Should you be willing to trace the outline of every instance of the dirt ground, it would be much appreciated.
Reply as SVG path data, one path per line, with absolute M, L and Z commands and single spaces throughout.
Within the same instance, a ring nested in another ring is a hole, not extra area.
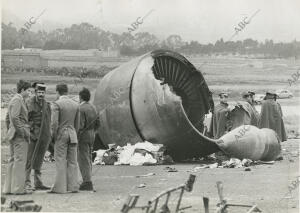
M 224 196 L 228 203 L 243 204 L 257 204 L 262 211 L 272 213 L 279 212 L 286 213 L 299 212 L 299 190 L 298 185 L 290 193 L 288 187 L 294 181 L 299 179 L 299 139 L 291 139 L 286 142 L 282 143 L 283 161 L 277 161 L 272 165 L 266 165 L 266 164 L 251 166 L 251 171 L 244 171 L 244 168 L 222 168 L 193 170 L 199 164 L 195 163 L 185 163 L 177 164 L 170 166 L 176 168 L 179 172 L 167 172 L 164 166 L 101 166 L 97 165 L 93 167 L 93 181 L 97 192 L 82 192 L 74 194 L 49 194 L 43 191 L 38 191 L 31 195 L 21 196 L 7 196 L 8 199 L 19 200 L 27 200 L 32 199 L 38 204 L 43 206 L 42 211 L 79 212 L 119 212 L 129 193 L 141 195 L 138 205 L 142 205 L 162 191 L 176 186 L 185 182 L 190 174 L 196 174 L 196 180 L 192 192 L 185 192 L 181 207 L 192 205 L 192 207 L 183 212 L 204 212 L 204 208 L 202 200 L 203 196 L 210 198 L 210 211 L 214 213 L 218 199 L 216 184 L 217 181 L 222 181 L 224 186 Z M 45 184 L 52 185 L 55 177 L 55 164 L 46 162 L 43 167 L 42 173 Z M 2 145 L 2 172 L 1 185 L 3 185 L 5 173 L 6 161 L 8 153 L 8 147 Z M 228 212 L 246 212 L 247 208 L 233 207 Z M 136 175 L 144 175 L 149 173 L 156 173 L 153 176 L 137 178 Z M 174 204 L 175 196 L 171 195 L 171 204 Z M 145 188 L 137 188 L 141 184 L 145 184 Z M 142 212 L 135 210 L 131 212 Z
M 96 193 L 82 192 L 75 194 L 48 194 L 42 191 L 38 191 L 31 195 L 21 196 L 6 196 L 10 200 L 27 200 L 32 199 L 38 204 L 42 205 L 42 211 L 55 212 L 120 212 L 123 204 L 129 194 L 137 194 L 141 196 L 137 205 L 142 205 L 159 193 L 171 187 L 175 187 L 185 182 L 190 174 L 196 174 L 196 179 L 193 191 L 185 193 L 181 206 L 193 206 L 183 212 L 204 212 L 202 197 L 210 197 L 210 212 L 215 212 L 216 206 L 219 201 L 216 185 L 217 181 L 223 181 L 225 198 L 229 203 L 240 204 L 256 204 L 263 212 L 272 213 L 280 212 L 285 213 L 299 212 L 299 147 L 300 139 L 290 139 L 282 144 L 283 161 L 277 161 L 272 165 L 261 165 L 251 166 L 251 171 L 246 171 L 242 168 L 225 168 L 203 169 L 193 172 L 193 168 L 197 167 L 200 163 L 182 163 L 173 165 L 179 172 L 167 172 L 164 166 L 93 166 L 93 181 L 96 189 Z M 242 91 L 255 90 L 258 94 L 270 89 L 274 90 L 287 87 L 296 96 L 291 99 L 282 99 L 278 100 L 282 107 L 284 117 L 283 118 L 287 132 L 291 136 L 293 131 L 295 136 L 299 136 L 299 104 L 300 98 L 299 81 L 289 87 L 288 80 L 299 67 L 300 61 L 288 60 L 226 59 L 214 58 L 190 58 L 191 61 L 196 67 L 200 67 L 209 87 L 214 94 L 214 101 L 218 101 L 216 94 L 224 90 L 230 92 L 230 101 L 234 101 L 239 99 Z M 70 94 L 77 95 L 82 85 L 94 91 L 100 79 L 86 79 L 78 87 L 74 85 L 74 78 L 70 78 L 58 76 L 43 76 L 32 74 L 21 75 L 24 80 L 35 81 L 43 80 L 48 86 L 46 99 L 50 101 L 54 100 L 55 84 L 64 81 L 70 85 Z M 6 129 L 3 120 L 7 111 L 3 108 L 1 112 L 1 163 L 1 187 L 4 182 L 6 164 L 8 157 L 8 148 L 7 143 L 4 139 Z M 3 74 L 1 80 L 1 91 L 2 95 L 8 94 L 20 77 L 20 74 Z M 55 177 L 55 164 L 46 162 L 43 167 L 43 178 L 46 185 L 52 185 Z M 247 212 L 247 208 L 240 208 L 236 207 L 229 209 L 229 212 Z M 152 176 L 137 179 L 136 175 L 144 175 L 149 173 L 156 173 Z M 298 183 L 289 193 L 289 188 L 294 180 Z M 171 204 L 174 204 L 175 196 L 171 195 Z M 143 188 L 137 188 L 141 184 L 145 184 Z M 140 210 L 131 212 L 142 212 Z

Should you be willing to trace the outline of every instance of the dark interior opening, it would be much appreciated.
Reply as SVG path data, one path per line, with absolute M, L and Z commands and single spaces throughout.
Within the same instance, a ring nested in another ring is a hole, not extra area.
M 203 122 L 206 114 L 208 114 L 210 109 L 213 108 L 213 103 L 211 93 L 208 88 L 206 83 L 200 71 L 196 70 L 191 64 L 189 65 L 185 63 L 185 62 L 170 56 L 156 56 L 155 59 L 154 66 L 152 67 L 153 73 L 156 79 L 162 82 L 161 84 L 168 84 L 171 90 L 177 95 L 181 97 L 183 107 L 189 119 L 196 129 L 203 133 L 204 126 Z

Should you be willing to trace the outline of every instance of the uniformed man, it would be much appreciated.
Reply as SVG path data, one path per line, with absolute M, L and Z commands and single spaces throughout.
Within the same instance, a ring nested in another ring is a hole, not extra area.
M 55 182 L 52 188 L 48 193 L 65 193 L 70 192 L 74 193 L 79 191 L 78 174 L 77 152 L 78 146 L 77 148 L 78 141 L 77 134 L 79 127 L 80 118 L 79 111 L 79 105 L 73 100 L 68 96 L 68 88 L 66 84 L 58 84 L 56 87 L 56 91 L 58 100 L 53 103 L 52 110 L 52 117 L 51 122 L 52 136 L 55 142 L 54 151 L 54 156 L 56 168 L 56 175 Z
M 276 94 L 271 92 L 267 92 L 265 98 L 262 102 L 261 110 L 261 114 L 259 122 L 259 128 L 267 128 L 272 129 L 276 132 L 280 139 L 280 141 L 286 141 L 287 139 L 286 133 L 282 117 L 283 117 L 282 110 L 280 105 L 276 100 L 277 96 Z
M 219 93 L 219 97 L 220 103 L 216 105 L 213 111 L 211 126 L 211 130 L 209 131 L 213 133 L 214 140 L 215 139 L 217 139 L 221 137 L 225 134 L 231 129 L 231 125 L 229 117 L 229 112 L 230 114 L 231 109 L 229 106 L 227 99 L 228 99 L 228 93 L 224 92 L 220 92 L 222 93 Z M 221 162 L 229 159 L 230 157 L 226 155 L 223 151 L 219 151 L 215 153 L 215 157 L 220 164 Z
M 248 91 L 248 92 L 250 99 L 248 99 L 248 103 L 251 105 L 254 111 L 256 119 L 257 119 L 257 125 L 255 126 L 258 126 L 258 123 L 260 116 L 259 112 L 256 110 L 255 105 L 255 99 L 254 101 L 255 97 L 255 92 L 251 91 Z
M 249 94 L 249 99 L 248 97 L 247 102 L 253 106 L 255 105 L 254 96 L 255 98 L 255 92 L 251 91 L 246 92 Z
M 215 106 L 213 115 L 212 116 L 212 129 L 213 137 L 216 139 L 220 138 L 222 136 L 227 132 L 228 128 L 228 124 L 229 120 L 228 117 L 230 109 L 228 107 L 227 98 L 228 100 L 228 95 L 226 92 L 222 92 L 219 94 L 220 102 L 219 104 Z
M 51 188 L 44 185 L 41 179 L 41 169 L 45 154 L 48 148 L 51 138 L 50 123 L 51 125 L 51 110 L 50 103 L 45 100 L 45 96 L 46 86 L 42 83 L 37 83 L 37 82 L 32 85 L 35 91 L 35 95 L 30 98 L 26 103 L 28 111 L 28 119 L 30 126 L 30 136 L 31 142 L 29 145 L 27 158 L 26 171 L 26 187 L 31 189 L 31 182 L 30 178 L 31 170 L 34 170 L 34 190 L 46 190 Z
M 95 130 L 97 129 L 99 121 L 97 115 L 95 107 L 90 103 L 89 104 L 91 94 L 87 88 L 83 88 L 79 93 L 80 107 L 80 126 L 78 134 L 78 160 L 79 166 L 83 181 L 80 186 L 79 190 L 86 190 L 90 191 L 93 190 L 93 186 L 91 178 L 92 174 L 92 156 L 93 146 L 95 138 Z
M 25 189 L 25 171 L 27 156 L 28 146 L 30 142 L 30 133 L 28 119 L 28 113 L 25 101 L 29 96 L 31 87 L 30 83 L 22 80 L 17 83 L 17 94 L 13 97 L 9 103 L 8 107 L 7 118 L 7 123 L 8 127 L 7 138 L 9 142 L 10 150 L 10 158 L 7 167 L 7 172 L 5 178 L 5 183 L 3 187 L 3 194 L 29 194 L 33 191 Z
M 242 97 L 247 104 L 245 104 L 245 107 L 248 112 L 250 116 L 250 122 L 249 124 L 254 126 L 258 126 L 259 116 L 259 114 L 255 107 L 254 102 L 254 97 L 255 93 L 251 91 L 247 91 L 249 92 L 243 93 Z M 244 123 L 247 124 L 249 123 Z
M 249 125 L 258 126 L 258 120 L 259 118 L 256 112 L 257 112 L 254 105 L 251 105 L 253 100 L 251 96 L 250 92 L 244 92 L 242 95 L 242 101 L 238 101 L 235 105 L 234 109 L 230 112 L 230 119 L 232 122 L 232 126 L 230 130 L 232 130 L 242 125 Z

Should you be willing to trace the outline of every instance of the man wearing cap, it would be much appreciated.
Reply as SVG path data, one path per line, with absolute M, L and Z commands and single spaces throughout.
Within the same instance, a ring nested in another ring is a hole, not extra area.
M 249 94 L 249 99 L 248 97 L 247 102 L 253 106 L 254 106 L 255 102 L 255 100 L 254 102 L 255 92 L 251 91 L 246 92 Z
M 54 151 L 54 156 L 56 169 L 56 173 L 55 182 L 52 188 L 48 193 L 65 193 L 70 192 L 75 193 L 79 191 L 78 174 L 77 152 L 78 146 L 77 148 L 78 141 L 77 134 L 79 127 L 80 120 L 79 107 L 78 103 L 77 103 L 68 96 L 68 86 L 64 83 L 56 85 L 57 100 L 53 103 L 52 108 L 52 116 L 51 121 L 52 137 L 55 142 Z
M 39 83 L 35 82 L 32 86 L 35 90 L 35 95 L 29 98 L 26 103 L 28 111 L 28 119 L 30 126 L 30 135 L 31 143 L 29 144 L 28 151 L 26 167 L 26 186 L 28 189 L 31 188 L 31 179 L 30 181 L 31 170 L 34 170 L 34 186 L 35 190 L 46 190 L 51 188 L 44 185 L 41 179 L 41 169 L 44 157 L 49 145 L 51 138 L 50 126 L 51 122 L 51 110 L 50 103 L 45 100 L 45 95 L 46 87 L 43 83 Z
M 255 96 L 255 92 L 251 91 L 248 91 L 249 97 L 247 100 L 250 105 L 251 105 L 253 109 L 255 114 L 255 118 L 257 119 L 257 125 L 255 126 L 258 126 L 258 123 L 260 115 L 258 111 L 256 110 L 255 106 L 255 102 L 254 98 Z
M 277 134 L 281 142 L 282 141 L 286 141 L 288 139 L 287 138 L 283 121 L 282 116 L 283 116 L 282 111 L 280 104 L 276 101 L 277 96 L 276 94 L 271 92 L 266 92 L 266 96 L 262 102 L 261 110 L 261 114 L 259 122 L 259 128 L 266 128 L 273 129 Z
M 242 95 L 243 101 L 238 101 L 235 108 L 231 113 L 231 116 L 230 116 L 233 121 L 233 125 L 232 129 L 233 129 L 242 125 L 249 125 L 258 126 L 258 123 L 259 115 L 258 115 L 254 105 L 252 105 L 253 98 L 250 96 L 252 96 L 250 92 L 244 92 Z
M 216 140 L 217 139 L 224 135 L 228 129 L 228 122 L 229 122 L 228 118 L 228 114 L 230 110 L 228 107 L 227 98 L 228 98 L 228 94 L 224 92 L 221 92 L 219 95 L 220 99 L 220 103 L 219 104 L 215 106 L 214 111 L 212 118 L 212 125 L 211 125 L 213 136 Z

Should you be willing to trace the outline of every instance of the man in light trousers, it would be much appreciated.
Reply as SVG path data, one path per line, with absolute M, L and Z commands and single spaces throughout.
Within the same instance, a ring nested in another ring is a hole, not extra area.
M 68 97 L 68 88 L 66 84 L 57 84 L 56 89 L 58 99 L 53 103 L 52 112 L 51 127 L 53 136 L 52 136 L 55 142 L 54 151 L 54 155 L 56 167 L 56 173 L 55 182 L 52 188 L 48 193 L 66 193 L 68 192 L 75 193 L 79 191 L 78 173 L 77 152 L 77 146 L 78 142 L 77 135 L 80 120 L 79 119 L 79 105 L 75 101 Z
M 25 169 L 27 157 L 28 145 L 30 142 L 30 133 L 28 119 L 28 112 L 25 103 L 25 99 L 29 97 L 31 87 L 31 83 L 21 80 L 17 84 L 17 94 L 13 97 L 9 103 L 7 116 L 6 117 L 6 123 L 8 128 L 7 137 L 9 141 L 10 151 L 10 158 L 8 164 L 7 171 L 5 179 L 5 183 L 3 187 L 3 194 L 15 194 L 20 195 L 29 194 L 33 191 L 25 189 Z

